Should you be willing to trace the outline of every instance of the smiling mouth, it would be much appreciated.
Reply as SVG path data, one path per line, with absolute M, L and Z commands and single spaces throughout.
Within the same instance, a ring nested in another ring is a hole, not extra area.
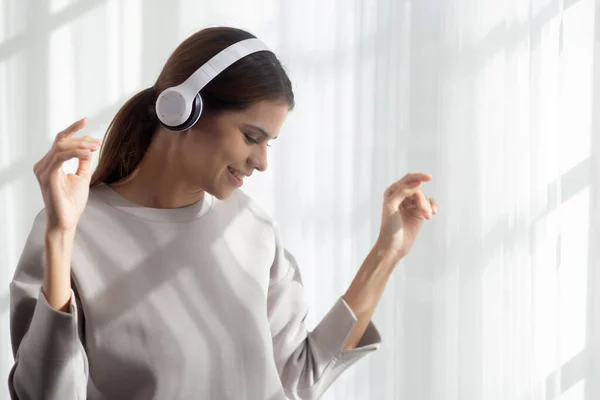
M 228 167 L 228 171 L 235 177 L 240 180 L 243 180 L 245 176 L 240 172 L 230 167 Z

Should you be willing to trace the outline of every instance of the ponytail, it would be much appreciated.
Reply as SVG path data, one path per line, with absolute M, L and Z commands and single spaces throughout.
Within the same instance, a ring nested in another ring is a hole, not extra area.
M 158 124 L 158 120 L 153 107 L 156 96 L 154 86 L 140 92 L 127 101 L 117 113 L 109 125 L 101 150 L 98 164 L 91 178 L 90 187 L 94 187 L 103 182 L 107 184 L 112 183 L 128 176 L 136 169 L 149 146 L 154 132 Z

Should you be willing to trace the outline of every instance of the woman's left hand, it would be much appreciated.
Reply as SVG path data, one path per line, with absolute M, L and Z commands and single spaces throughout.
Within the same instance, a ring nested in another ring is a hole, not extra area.
M 438 205 L 434 200 L 425 196 L 421 189 L 422 183 L 432 180 L 431 175 L 422 173 L 406 174 L 402 179 L 393 184 L 385 191 L 381 226 L 377 246 L 382 250 L 391 252 L 400 259 L 410 251 L 417 237 L 425 218 L 429 220 L 438 212 Z

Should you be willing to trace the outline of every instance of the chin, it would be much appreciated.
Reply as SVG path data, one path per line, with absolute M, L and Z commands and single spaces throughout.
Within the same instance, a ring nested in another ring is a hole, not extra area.
M 232 195 L 235 189 L 233 190 L 229 188 L 218 188 L 220 189 L 212 190 L 207 190 L 208 193 L 219 200 L 225 200 L 229 199 Z
M 232 184 L 227 176 L 221 176 L 214 180 L 211 185 L 206 187 L 205 190 L 214 197 L 220 200 L 226 200 L 230 198 L 233 194 L 233 193 L 240 188 Z M 225 170 L 225 174 L 227 175 L 230 173 Z
M 222 193 L 211 193 L 211 195 L 221 201 L 226 200 L 230 198 L 232 194 L 232 192 L 229 192 L 224 194 Z

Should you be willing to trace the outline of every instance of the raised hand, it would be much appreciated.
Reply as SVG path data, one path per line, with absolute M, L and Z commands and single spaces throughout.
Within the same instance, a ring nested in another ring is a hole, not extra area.
M 438 212 L 438 204 L 432 199 L 428 198 L 423 194 L 421 186 L 423 182 L 427 182 L 432 179 L 431 175 L 422 173 L 406 174 L 402 179 L 393 184 L 385 191 L 380 232 L 378 240 L 378 245 L 397 254 L 399 258 L 404 257 L 411 249 L 425 219 L 430 219 Z
M 91 178 L 91 165 L 92 153 L 99 148 L 101 141 L 87 136 L 80 138 L 72 138 L 73 134 L 83 128 L 86 124 L 85 118 L 76 122 L 58 134 L 50 150 L 35 164 L 33 169 L 39 183 L 44 201 L 47 219 L 47 231 L 67 232 L 74 231 L 85 206 L 89 195 L 89 185 Z M 62 169 L 62 164 L 72 158 L 79 158 L 79 169 L 73 174 L 66 174 Z

